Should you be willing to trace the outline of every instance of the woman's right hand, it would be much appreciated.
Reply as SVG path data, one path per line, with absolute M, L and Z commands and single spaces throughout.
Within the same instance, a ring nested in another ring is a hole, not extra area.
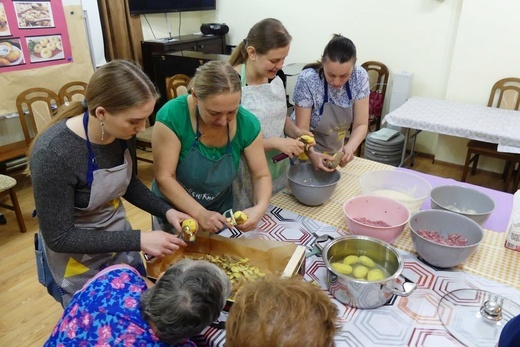
M 148 232 L 141 232 L 141 249 L 144 253 L 155 257 L 172 254 L 173 252 L 177 250 L 181 247 L 186 247 L 186 243 L 175 235 L 159 230 Z
M 332 172 L 336 170 L 335 168 L 329 168 L 324 164 L 335 159 L 331 156 L 320 152 L 315 151 L 314 148 L 311 147 L 308 152 L 306 152 L 309 159 L 316 170 L 320 170 L 328 172 Z
M 195 217 L 196 218 L 200 228 L 205 231 L 211 232 L 215 232 L 232 226 L 227 220 L 225 216 L 217 212 L 205 210 L 202 213 Z

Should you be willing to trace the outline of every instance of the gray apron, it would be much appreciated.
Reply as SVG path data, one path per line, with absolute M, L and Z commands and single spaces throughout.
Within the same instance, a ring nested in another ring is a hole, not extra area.
M 208 158 L 201 153 L 199 149 L 199 140 L 201 136 L 199 129 L 199 112 L 197 107 L 196 112 L 196 137 L 188 153 L 182 162 L 177 166 L 176 176 L 177 180 L 186 191 L 199 203 L 208 210 L 222 213 L 233 206 L 232 183 L 236 176 L 237 172 L 234 165 L 229 134 L 229 124 L 227 127 L 228 138 L 226 148 L 226 153 L 220 158 L 216 160 Z M 154 216 L 153 221 L 153 228 L 170 232 L 174 232 L 173 227 L 161 218 Z M 161 193 L 155 181 L 152 183 L 152 191 L 158 196 L 168 202 L 167 198 Z
M 88 136 L 87 127 L 89 117 L 87 111 L 84 116 L 84 125 L 89 153 L 87 181 L 91 188 L 89 204 L 86 208 L 75 208 L 74 217 L 74 223 L 77 228 L 92 229 L 101 231 L 124 230 L 132 230 L 131 224 L 127 220 L 124 206 L 121 198 L 125 193 L 132 176 L 132 162 L 130 152 L 126 147 L 126 143 L 122 143 L 124 150 L 124 164 L 115 167 L 106 169 L 98 169 L 97 165 Z M 101 270 L 111 265 L 124 263 L 138 269 L 142 274 L 146 274 L 140 253 L 136 251 L 104 253 L 100 254 L 72 254 L 53 252 L 42 240 L 49 268 L 62 296 L 62 305 L 66 306 L 74 293 L 82 288 L 86 282 Z
M 320 152 L 332 155 L 339 151 L 344 145 L 344 141 L 353 120 L 353 107 L 344 107 L 328 102 L 328 84 L 325 79 L 324 88 L 324 101 L 320 109 L 321 118 L 316 128 L 311 131 L 315 137 L 316 143 L 315 148 Z M 349 100 L 352 100 L 351 92 L 348 81 L 345 86 Z
M 275 137 L 284 137 L 284 129 L 287 112 L 286 95 L 282 80 L 277 76 L 269 83 L 251 86 L 247 86 L 245 64 L 242 64 L 241 71 L 241 76 L 242 92 L 241 103 L 243 107 L 255 115 L 260 121 L 262 134 L 264 139 Z M 253 196 L 254 198 L 252 179 L 244 155 L 241 155 L 239 166 L 237 179 L 233 182 L 234 210 L 242 210 L 250 207 L 254 205 Z M 290 164 L 289 160 L 285 160 L 275 163 L 271 162 L 273 157 L 281 152 L 278 150 L 274 149 L 265 152 L 266 158 L 273 182 L 273 189 L 272 193 L 274 194 L 286 187 L 288 183 L 286 174 Z

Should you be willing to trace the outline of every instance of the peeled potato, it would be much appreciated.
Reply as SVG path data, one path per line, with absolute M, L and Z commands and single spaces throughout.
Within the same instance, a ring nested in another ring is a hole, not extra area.
M 42 48 L 42 49 L 40 53 L 41 57 L 47 59 L 52 57 L 52 52 L 49 48 L 46 47 Z
M 354 271 L 353 274 L 356 279 L 365 279 L 366 276 L 368 272 L 369 271 L 367 267 L 363 266 L 357 266 Z
M 349 265 L 356 264 L 359 260 L 358 256 L 354 255 L 350 255 L 346 257 L 345 257 L 343 261 L 343 263 Z
M 369 271 L 367 275 L 367 280 L 370 281 L 377 281 L 381 280 L 385 278 L 384 274 L 382 270 L 376 268 Z
M 351 266 L 340 262 L 336 262 L 331 264 L 332 268 L 341 273 L 342 274 L 348 275 L 352 273 L 353 270 Z
M 184 220 L 181 225 L 182 229 L 187 228 L 192 232 L 196 232 L 198 229 L 198 225 L 197 221 L 191 218 L 188 218 Z
M 237 212 L 234 212 L 233 216 L 235 219 L 235 220 L 239 225 L 245 223 L 248 219 L 248 217 L 244 212 L 240 211 L 235 211 Z
M 359 257 L 359 260 L 363 265 L 368 267 L 371 268 L 375 266 L 375 264 L 373 260 L 367 256 L 363 256 L 365 255 Z
M 56 50 L 56 43 L 52 42 L 49 42 L 46 47 L 50 49 L 52 51 Z
M 57 42 L 56 43 L 56 49 L 61 50 L 63 50 L 62 43 L 63 42 L 59 41 Z

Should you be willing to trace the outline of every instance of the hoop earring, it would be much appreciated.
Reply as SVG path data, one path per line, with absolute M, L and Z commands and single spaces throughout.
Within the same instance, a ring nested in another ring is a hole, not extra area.
M 104 139 L 104 123 L 102 120 L 101 125 L 101 141 L 105 140 Z

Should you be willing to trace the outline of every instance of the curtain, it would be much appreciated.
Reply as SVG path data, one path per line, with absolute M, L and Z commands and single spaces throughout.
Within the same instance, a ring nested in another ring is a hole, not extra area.
M 126 59 L 135 61 L 142 65 L 141 42 L 143 38 L 140 16 L 131 16 L 129 12 L 127 0 L 97 0 L 99 8 L 105 47 L 105 53 L 108 61 L 115 59 Z

